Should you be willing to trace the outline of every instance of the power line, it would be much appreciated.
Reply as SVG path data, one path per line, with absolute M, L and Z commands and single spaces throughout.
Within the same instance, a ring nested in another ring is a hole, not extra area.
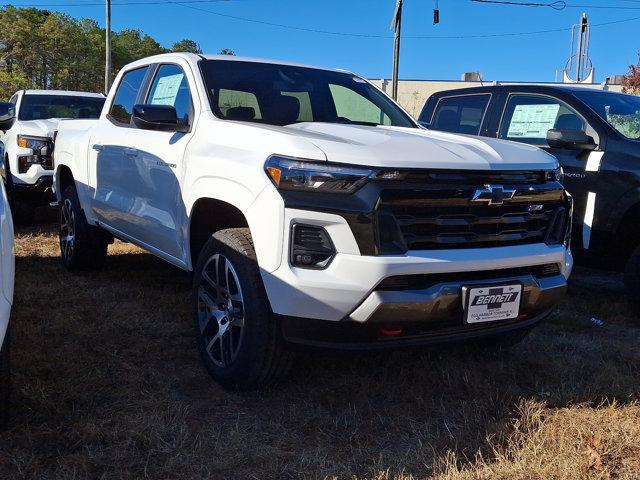
M 280 28 L 299 31 L 337 36 L 344 36 L 362 38 L 374 38 L 389 39 L 394 37 L 389 35 L 369 34 L 346 32 L 331 31 L 276 23 L 226 14 L 203 8 L 190 5 L 182 1 L 171 2 L 190 9 L 212 14 L 218 16 L 246 22 L 265 25 Z M 453 35 L 432 35 L 422 36 L 402 35 L 406 39 L 472 39 L 523 36 L 560 32 L 571 31 L 571 27 L 551 29 L 524 32 L 513 32 L 489 34 Z M 592 27 L 604 26 L 635 21 L 640 20 L 640 17 L 633 17 L 614 21 L 592 24 Z
M 243 22 L 263 25 L 278 28 L 333 36 L 363 38 L 390 39 L 395 37 L 388 35 L 335 31 L 291 25 L 231 15 L 196 6 L 193 4 L 227 2 L 232 0 L 153 0 L 144 1 L 134 0 L 121 3 L 111 3 L 115 6 L 144 5 L 175 5 L 210 14 Z M 403 35 L 403 38 L 420 40 L 422 39 L 437 40 L 495 38 L 538 35 L 552 33 L 571 31 L 571 27 L 518 32 L 508 32 L 488 34 L 433 35 Z M 21 7 L 30 6 L 34 7 L 71 6 L 83 6 L 90 5 L 103 6 L 104 2 L 96 3 L 70 4 L 41 4 L 17 5 L 0 2 L 0 6 L 17 6 Z M 592 24 L 592 28 L 637 21 L 640 17 L 624 19 Z M 640 7 L 628 7 L 632 9 L 640 9 Z
M 535 7 L 549 7 L 556 10 L 562 10 L 567 7 L 566 1 L 560 0 L 550 3 L 524 2 L 511 1 L 503 0 L 471 0 L 472 2 L 481 3 L 494 4 L 514 6 Z
M 475 3 L 491 4 L 509 6 L 532 7 L 548 7 L 559 11 L 567 8 L 590 9 L 613 10 L 640 10 L 640 7 L 605 5 L 579 4 L 568 4 L 563 0 L 548 3 L 536 2 L 532 2 L 509 0 L 469 0 Z M 636 0 L 617 0 L 620 1 L 626 1 L 632 3 L 640 3 Z

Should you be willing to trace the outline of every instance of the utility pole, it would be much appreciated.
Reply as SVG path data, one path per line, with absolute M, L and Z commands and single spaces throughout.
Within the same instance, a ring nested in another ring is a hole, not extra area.
M 105 51 L 105 95 L 108 94 L 109 89 L 111 84 L 111 0 L 106 0 L 106 14 L 105 37 L 106 46 Z
M 579 28 L 577 49 L 576 56 L 576 80 L 579 84 L 583 79 L 582 75 L 585 65 L 585 60 L 588 55 L 589 41 L 589 25 L 586 13 L 583 13 Z
M 400 50 L 401 28 L 403 0 L 396 0 L 396 6 L 391 24 L 391 28 L 394 28 L 395 32 L 394 43 L 393 64 L 392 87 L 392 98 L 397 101 L 398 91 L 398 78 L 399 60 Z

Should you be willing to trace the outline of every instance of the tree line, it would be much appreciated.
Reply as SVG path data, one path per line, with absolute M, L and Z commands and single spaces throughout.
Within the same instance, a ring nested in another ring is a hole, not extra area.
M 104 87 L 105 32 L 93 19 L 77 19 L 65 14 L 34 8 L 20 8 L 8 6 L 0 9 L 0 98 L 7 100 L 16 90 L 36 88 L 102 92 Z M 184 39 L 177 41 L 168 48 L 162 46 L 157 40 L 137 29 L 126 29 L 119 32 L 112 32 L 112 66 L 114 75 L 126 64 L 143 57 L 173 51 L 201 52 L 199 45 L 194 40 Z M 219 53 L 234 54 L 232 50 L 224 49 Z

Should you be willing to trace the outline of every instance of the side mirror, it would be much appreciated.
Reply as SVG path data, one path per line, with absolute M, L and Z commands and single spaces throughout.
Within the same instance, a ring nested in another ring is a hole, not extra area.
M 547 131 L 547 143 L 552 148 L 570 150 L 578 150 L 582 151 L 587 150 L 594 150 L 597 146 L 593 138 L 580 130 L 556 129 L 552 129 Z
M 15 120 L 15 105 L 11 103 L 5 102 L 0 102 L 0 130 L 6 131 L 11 128 Z
M 426 121 L 418 120 L 418 124 L 422 127 L 426 129 L 430 129 L 431 127 L 430 123 Z
M 132 118 L 134 125 L 141 129 L 171 132 L 182 131 L 188 130 L 188 126 L 185 126 L 177 117 L 176 109 L 172 106 L 166 105 L 138 104 L 134 106 Z

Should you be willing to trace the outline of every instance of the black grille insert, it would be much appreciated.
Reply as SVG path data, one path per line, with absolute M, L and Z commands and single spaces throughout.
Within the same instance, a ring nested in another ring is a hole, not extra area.
M 393 253 L 398 250 L 391 243 L 391 239 L 402 238 L 407 250 L 422 250 L 493 247 L 539 243 L 555 245 L 563 242 L 568 220 L 568 208 L 561 190 L 552 190 L 525 188 L 518 192 L 514 198 L 499 205 L 471 202 L 475 189 L 467 187 L 459 189 L 427 189 L 408 192 L 383 192 L 378 207 L 379 226 L 380 253 Z M 395 219 L 395 233 L 390 225 L 389 217 Z

